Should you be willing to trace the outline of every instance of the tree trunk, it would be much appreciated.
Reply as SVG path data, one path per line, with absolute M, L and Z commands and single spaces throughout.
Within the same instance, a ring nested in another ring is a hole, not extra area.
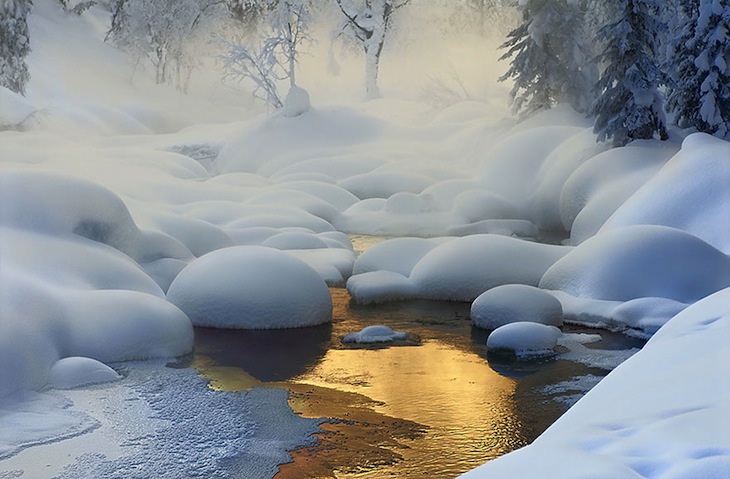
M 380 91 L 378 85 L 379 62 L 382 49 L 382 42 L 377 45 L 372 44 L 366 45 L 366 69 L 365 73 L 366 77 L 366 94 L 368 99 L 376 99 L 381 97 Z

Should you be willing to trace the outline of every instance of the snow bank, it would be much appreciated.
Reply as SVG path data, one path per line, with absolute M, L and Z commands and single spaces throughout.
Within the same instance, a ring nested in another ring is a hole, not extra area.
M 664 226 L 640 225 L 611 230 L 587 240 L 553 265 L 546 271 L 539 284 L 542 289 L 560 290 L 574 296 L 606 300 L 627 301 L 644 297 L 662 297 L 685 303 L 694 302 L 730 285 L 730 258 L 703 241 L 685 232 Z
M 499 354 L 510 354 L 521 360 L 530 359 L 554 355 L 558 340 L 561 334 L 560 329 L 554 326 L 545 325 L 532 322 L 513 322 L 499 327 L 490 333 L 487 339 L 487 349 L 490 353 Z
M 386 326 L 380 325 L 373 325 L 364 328 L 360 331 L 353 333 L 349 333 L 342 338 L 342 343 L 353 343 L 362 344 L 383 343 L 404 340 L 408 337 L 407 333 L 395 331 Z
M 501 477 L 539 477 L 548 479 L 621 478 L 651 477 L 657 479 L 722 479 L 730 475 L 730 439 L 725 418 L 730 417 L 730 382 L 723 380 L 730 372 L 730 352 L 725 344 L 730 333 L 730 289 L 725 289 L 685 309 L 657 332 L 644 348 L 613 371 L 538 438 L 533 444 L 490 462 L 462 476 L 466 479 Z M 683 358 L 668 367 L 666 358 Z
M 513 322 L 532 322 L 561 327 L 563 323 L 563 313 L 561 303 L 553 295 L 532 286 L 509 284 L 495 287 L 479 295 L 472 304 L 470 316 L 473 324 L 477 327 L 492 330 Z
M 291 460 L 286 451 L 313 444 L 321 419 L 302 418 L 290 410 L 287 392 L 281 389 L 265 388 L 233 392 L 212 390 L 197 369 L 166 367 L 167 360 L 113 365 L 124 370 L 124 377 L 119 381 L 87 388 L 39 393 L 29 392 L 9 403 L 0 401 L 0 458 L 0 476 L 71 479 L 92 479 L 136 475 L 130 472 L 143 466 L 145 477 L 236 477 L 257 478 L 274 477 L 280 464 Z
M 622 205 L 608 220 L 600 231 L 607 231 L 629 225 L 642 224 L 653 224 L 673 227 L 693 234 L 726 254 L 730 254 L 730 169 L 730 143 L 706 134 L 698 133 L 687 137 L 683 143 L 681 151 L 676 155 L 646 184 Z
M 220 328 L 261 329 L 272 329 L 310 326 L 332 321 L 332 302 L 327 286 L 317 272 L 304 262 L 278 250 L 262 247 L 239 246 L 215 251 L 195 260 L 176 277 L 169 289 L 166 299 L 184 311 L 195 325 Z
M 616 331 L 623 331 L 630 335 L 647 339 L 650 337 L 672 318 L 686 308 L 688 304 L 666 298 L 652 297 L 644 297 L 626 301 L 614 301 L 575 297 L 561 291 L 551 291 L 551 294 L 561 302 L 565 320 L 574 323 Z
M 189 250 L 169 236 L 141 231 L 136 225 L 122 200 L 110 191 L 89 181 L 52 173 L 9 170 L 0 173 L 0 249 L 2 253 L 0 276 L 0 397 L 20 389 L 41 387 L 47 384 L 52 366 L 60 359 L 71 356 L 82 356 L 105 362 L 181 355 L 192 349 L 192 325 L 184 313 L 164 300 L 163 289 L 144 271 L 144 267 L 159 268 L 164 260 L 178 261 L 191 256 Z

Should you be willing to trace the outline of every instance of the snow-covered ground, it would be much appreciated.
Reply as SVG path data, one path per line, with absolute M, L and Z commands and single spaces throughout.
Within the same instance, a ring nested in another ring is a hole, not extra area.
M 55 476 L 78 477 L 78 471 L 94 471 L 93 477 L 113 477 L 109 471 L 128 471 L 169 447 L 148 440 L 178 437 L 185 411 L 170 411 L 171 404 L 210 399 L 213 412 L 244 402 L 251 416 L 210 418 L 209 431 L 185 430 L 186 447 L 200 447 L 212 463 L 196 464 L 207 478 L 223 473 L 238 452 L 276 445 L 278 454 L 305 441 L 314 426 L 287 415 L 269 442 L 254 440 L 272 418 L 254 413 L 264 404 L 285 404 L 274 392 L 211 396 L 193 373 L 167 369 L 160 363 L 122 363 L 126 361 L 180 356 L 192 350 L 193 323 L 232 327 L 273 328 L 305 326 L 332 320 L 326 285 L 346 285 L 355 301 L 366 303 L 412 298 L 473 301 L 491 288 L 519 284 L 499 306 L 523 315 L 540 300 L 558 308 L 544 293 L 558 299 L 565 320 L 652 338 L 646 348 L 611 374 L 531 446 L 474 471 L 469 477 L 581 477 L 722 478 L 730 476 L 729 369 L 730 269 L 730 143 L 702 134 L 673 131 L 668 142 L 642 141 L 611 150 L 595 142 L 589 123 L 562 107 L 514 125 L 501 101 L 461 102 L 435 113 L 420 102 L 392 99 L 333 105 L 322 92 L 312 91 L 312 109 L 296 116 L 252 110 L 248 100 L 216 83 L 204 83 L 187 96 L 149 84 L 142 73 L 130 79 L 131 66 L 123 55 L 100 41 L 107 19 L 97 7 L 80 17 L 62 12 L 56 2 L 37 0 L 31 23 L 31 81 L 26 99 L 0 90 L 0 124 L 13 124 L 0 138 L 0 477 L 46 477 L 29 457 L 42 449 Z M 409 237 L 389 240 L 356 257 L 346 233 Z M 69 392 L 51 389 L 117 379 L 104 363 L 125 378 Z M 154 416 L 123 438 L 131 417 Z M 541 244 L 557 231 L 568 231 L 562 245 Z M 165 459 L 187 468 L 184 447 Z M 502 341 L 520 347 L 520 336 L 502 332 Z M 581 342 L 564 334 L 549 345 Z M 295 439 L 275 440 L 288 427 Z M 167 386 L 185 380 L 190 390 Z

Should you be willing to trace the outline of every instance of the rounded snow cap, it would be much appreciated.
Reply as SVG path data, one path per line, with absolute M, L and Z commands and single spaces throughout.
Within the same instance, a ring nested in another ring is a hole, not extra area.
M 290 118 L 298 116 L 310 110 L 311 106 L 309 94 L 306 90 L 297 86 L 292 86 L 290 89 L 284 102 L 283 110 L 283 115 Z

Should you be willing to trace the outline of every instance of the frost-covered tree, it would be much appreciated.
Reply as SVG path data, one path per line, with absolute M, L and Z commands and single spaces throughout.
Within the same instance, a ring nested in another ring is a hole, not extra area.
M 363 48 L 366 59 L 365 69 L 366 93 L 369 98 L 380 98 L 380 91 L 378 85 L 379 66 L 381 56 L 394 15 L 397 11 L 408 4 L 411 0 L 363 0 L 362 4 L 351 0 L 336 0 L 338 6 L 344 17 L 343 21 L 336 33 L 336 37 L 343 36 L 348 39 L 353 40 Z
M 665 81 L 665 75 L 658 66 L 657 37 L 666 27 L 659 17 L 660 4 L 659 0 L 618 0 L 606 3 L 608 22 L 597 33 L 596 42 L 603 47 L 597 58 L 601 72 L 597 86 L 598 96 L 592 108 L 595 119 L 594 129 L 600 142 L 612 138 L 614 146 L 622 146 L 635 139 L 651 139 L 657 133 L 662 140 L 667 138 L 663 108 L 663 100 L 659 88 Z
M 32 4 L 30 0 L 0 0 L 0 85 L 5 87 L 17 93 L 24 94 L 26 86 L 30 76 L 25 59 L 30 51 L 30 43 L 27 19 Z
M 674 112 L 677 122 L 682 126 L 693 126 L 699 130 L 721 137 L 727 136 L 730 131 L 730 4 L 721 0 L 687 0 L 684 7 L 683 23 L 676 41 L 672 43 L 673 54 L 677 59 L 673 81 L 669 90 L 667 104 L 668 110 Z
M 83 0 L 78 2 L 74 4 L 68 0 L 59 0 L 59 3 L 63 6 L 64 11 L 69 12 L 80 15 L 87 10 L 97 4 L 97 0 Z
M 474 32 L 484 36 L 488 35 L 505 27 L 505 13 L 513 11 L 513 0 L 443 0 L 443 2 L 448 9 L 452 11 L 450 19 L 453 28 Z
M 499 80 L 513 79 L 514 83 L 511 95 L 514 112 L 523 115 L 552 108 L 556 103 L 569 103 L 576 111 L 583 112 L 588 110 L 591 98 L 591 90 L 595 80 L 595 68 L 590 65 L 590 48 L 584 40 L 585 9 L 581 3 L 575 0 L 520 0 L 519 5 L 522 10 L 522 22 L 508 34 L 508 40 L 500 47 L 507 50 L 501 60 L 512 58 L 509 69 Z
M 112 4 L 112 22 L 107 38 L 112 40 L 116 45 L 134 55 L 138 60 L 147 59 L 155 69 L 155 78 L 157 83 L 173 82 L 180 90 L 185 90 L 192 70 L 195 64 L 195 56 L 190 48 L 204 28 L 210 26 L 209 20 L 220 17 L 223 6 L 219 0 L 115 0 Z
M 258 45 L 249 46 L 239 42 L 226 42 L 227 52 L 223 58 L 226 76 L 238 81 L 247 80 L 254 84 L 254 96 L 277 108 L 283 107 L 283 102 L 278 90 L 278 82 L 288 80 L 290 88 L 296 87 L 296 69 L 302 44 L 312 40 L 308 31 L 310 24 L 313 5 L 310 0 L 265 0 L 265 10 L 267 14 L 262 18 L 266 28 L 261 29 L 262 37 L 258 39 Z

